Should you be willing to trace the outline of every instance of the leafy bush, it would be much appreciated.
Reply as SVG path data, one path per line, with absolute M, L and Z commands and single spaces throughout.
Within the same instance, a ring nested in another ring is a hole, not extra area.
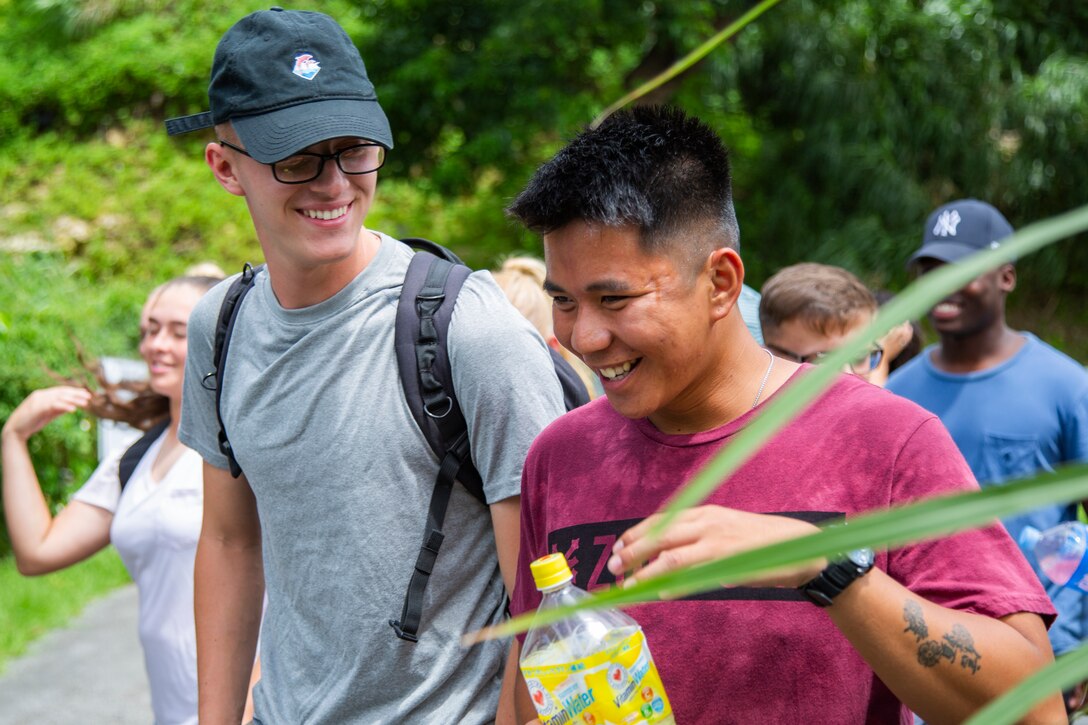
M 34 389 L 54 384 L 47 371 L 78 375 L 81 369 L 76 356 L 75 338 L 92 354 L 133 356 L 137 342 L 137 321 L 144 294 L 133 286 L 111 285 L 103 289 L 80 276 L 75 265 L 66 263 L 59 255 L 39 254 L 16 256 L 0 255 L 0 420 L 6 420 L 11 411 Z M 29 448 L 47 500 L 54 509 L 67 500 L 68 495 L 89 476 L 96 462 L 94 420 L 80 413 L 59 418 L 29 440 Z M 0 519 L 0 555 L 9 550 L 6 529 Z
M 214 50 L 220 36 L 240 17 L 240 9 L 232 4 L 198 0 L 122 2 L 83 3 L 35 0 L 8 0 L 0 4 L 0 23 L 5 29 L 0 45 L 13 58 L 30 59 L 24 72 L 9 74 L 0 90 L 0 139 L 52 131 L 73 138 L 86 138 L 134 119 L 204 111 L 207 104 L 206 85 Z M 293 9 L 318 9 L 347 18 L 357 14 L 348 2 L 293 2 Z

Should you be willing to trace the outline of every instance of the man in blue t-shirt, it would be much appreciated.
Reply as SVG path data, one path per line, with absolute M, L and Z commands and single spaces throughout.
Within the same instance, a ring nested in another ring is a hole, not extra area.
M 936 305 L 929 313 L 929 319 L 941 339 L 892 375 L 886 387 L 939 415 L 983 487 L 1055 469 L 1063 463 L 1088 459 L 1088 374 L 1080 364 L 1029 333 L 1010 330 L 1005 321 L 1005 301 L 1016 285 L 1016 270 L 1012 263 L 980 276 Z M 926 223 L 922 246 L 907 263 L 921 274 L 980 250 L 995 247 L 1014 232 L 1010 224 L 993 205 L 970 199 L 951 202 L 933 212 Z M 1081 592 L 1054 585 L 1041 573 L 1033 555 L 1026 553 L 1060 613 L 1049 634 L 1056 655 L 1072 649 L 1088 634 L 1088 607 Z M 1042 529 L 1076 518 L 1076 504 L 1046 506 L 1002 521 L 1015 540 L 1026 525 Z

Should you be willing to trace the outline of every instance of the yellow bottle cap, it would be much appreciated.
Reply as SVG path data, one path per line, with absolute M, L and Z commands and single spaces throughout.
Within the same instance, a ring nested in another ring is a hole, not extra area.
M 572 580 L 573 576 L 563 553 L 555 553 L 537 559 L 531 563 L 530 567 L 536 586 L 541 591 Z

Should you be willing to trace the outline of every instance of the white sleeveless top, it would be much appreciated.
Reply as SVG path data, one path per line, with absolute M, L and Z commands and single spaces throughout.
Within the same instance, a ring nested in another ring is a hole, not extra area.
M 197 725 L 196 645 L 193 606 L 193 575 L 195 552 L 201 526 L 203 506 L 202 458 L 188 448 L 160 481 L 152 480 L 151 467 L 162 445 L 162 436 L 144 454 L 122 494 L 117 469 L 124 447 L 107 457 L 72 499 L 113 512 L 114 516 L 109 536 L 139 591 L 139 634 L 144 653 L 156 725 Z

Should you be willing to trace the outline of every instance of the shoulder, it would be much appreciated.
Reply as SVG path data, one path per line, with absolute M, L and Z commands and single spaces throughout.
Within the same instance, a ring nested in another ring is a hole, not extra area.
M 919 423 L 934 415 L 912 401 L 896 393 L 889 388 L 881 388 L 850 374 L 843 374 L 827 391 L 818 403 L 828 411 L 837 414 L 849 414 L 851 418 L 863 418 L 879 420 L 883 418 Z
M 907 501 L 935 494 L 976 488 L 975 478 L 947 429 L 936 415 L 906 398 L 845 374 L 820 402 L 824 408 L 814 407 L 814 414 L 805 420 L 816 435 L 826 438 L 826 431 L 834 431 L 835 443 L 825 441 L 822 445 L 834 447 L 840 456 L 851 461 L 844 466 L 855 467 L 860 464 L 868 481 L 866 490 L 873 490 L 880 480 L 887 482 L 889 502 Z
M 450 324 L 450 340 L 453 345 L 462 346 L 476 342 L 491 345 L 492 352 L 499 354 L 513 354 L 527 347 L 538 348 L 544 353 L 544 341 L 524 316 L 511 305 L 488 271 L 474 271 L 467 277 L 457 297 Z
M 1047 367 L 1049 371 L 1066 379 L 1067 382 L 1073 382 L 1088 386 L 1088 372 L 1085 367 L 1068 355 L 1030 333 L 1022 333 L 1027 340 L 1024 351 L 1024 359 L 1032 365 L 1042 365 Z
M 1088 414 L 1088 373 L 1082 365 L 1064 353 L 1029 333 L 1023 333 L 1027 341 L 1026 345 L 1007 365 L 1003 372 L 1004 384 L 1030 390 L 1039 402 L 1043 401 L 1061 414 L 1082 417 Z
M 852 375 L 844 374 L 801 415 L 789 429 L 803 440 L 817 440 L 827 447 L 843 446 L 843 455 L 865 451 L 866 455 L 883 457 L 892 465 L 902 451 L 923 441 L 930 442 L 933 435 L 950 440 L 938 417 L 909 398 L 871 384 Z M 947 448 L 943 442 L 938 447 L 942 450 Z
M 228 292 L 236 280 L 241 277 L 241 273 L 237 273 L 221 281 L 202 296 L 194 307 L 189 319 L 188 330 L 190 336 L 214 333 L 215 328 L 221 308 Z
M 518 312 L 509 302 L 489 271 L 483 270 L 474 270 L 466 279 L 458 298 L 458 307 L 472 307 L 480 310 L 498 308 Z

